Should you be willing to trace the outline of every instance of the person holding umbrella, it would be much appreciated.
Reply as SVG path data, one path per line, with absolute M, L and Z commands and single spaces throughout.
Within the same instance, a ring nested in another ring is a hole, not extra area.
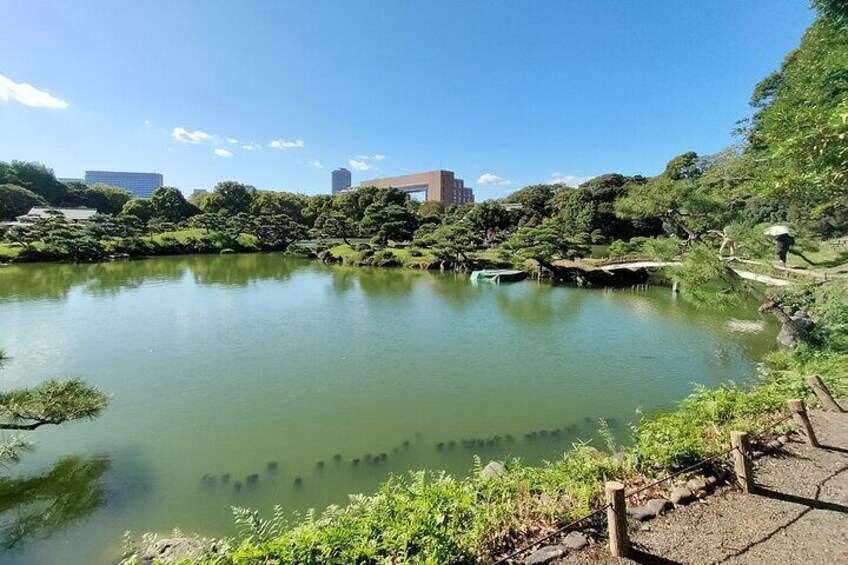
M 776 225 L 768 228 L 764 233 L 775 238 L 775 256 L 777 261 L 782 267 L 786 267 L 786 261 L 787 255 L 790 249 L 795 242 L 794 238 L 790 234 L 790 229 L 786 226 L 780 225 Z

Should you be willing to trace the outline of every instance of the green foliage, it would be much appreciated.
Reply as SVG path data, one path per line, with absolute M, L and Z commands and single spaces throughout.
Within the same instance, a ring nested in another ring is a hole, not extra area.
M 717 309 L 723 309 L 740 304 L 744 299 L 745 285 L 719 258 L 713 250 L 703 244 L 697 244 L 686 254 L 682 266 L 675 269 L 673 273 L 674 280 L 680 283 L 681 293 L 691 302 L 699 306 Z
M 484 235 L 491 230 L 495 231 L 505 229 L 510 227 L 512 222 L 512 218 L 508 211 L 498 202 L 491 200 L 474 205 L 465 217 L 465 221 L 474 229 L 482 235 Z
M 682 241 L 676 238 L 658 237 L 654 238 L 634 237 L 629 242 L 618 240 L 612 242 L 608 248 L 608 254 L 610 258 L 627 257 L 636 257 L 664 261 L 670 261 L 679 258 L 683 250 Z
M 583 255 L 588 252 L 586 248 L 569 237 L 562 222 L 553 220 L 547 220 L 534 227 L 521 227 L 505 242 L 503 248 L 511 252 L 518 258 L 522 260 L 535 260 L 540 266 L 549 266 L 555 259 L 572 259 Z
M 234 181 L 223 181 L 216 184 L 210 196 L 205 202 L 205 206 L 202 211 L 211 212 L 221 212 L 230 215 L 249 212 L 253 201 L 253 194 L 244 184 Z
M 415 214 L 406 207 L 384 199 L 375 201 L 367 207 L 360 225 L 360 230 L 364 233 L 369 233 L 377 237 L 381 244 L 386 244 L 390 239 L 396 241 L 405 241 L 410 240 L 417 226 L 417 220 Z
M 480 479 L 479 464 L 470 477 L 460 480 L 443 473 L 415 472 L 406 477 L 392 477 L 372 496 L 354 495 L 345 507 L 330 506 L 320 517 L 311 512 L 290 524 L 278 509 L 271 519 L 264 520 L 255 512 L 243 509 L 234 510 L 242 539 L 226 561 L 236 564 L 273 560 L 281 564 L 415 563 L 427 564 L 488 562 L 500 551 L 535 531 L 575 518 L 597 503 L 605 480 L 613 476 L 624 476 L 632 471 L 627 463 L 613 460 L 586 446 L 578 446 L 561 459 L 536 467 L 526 467 L 516 460 L 506 461 L 506 474 L 495 480 Z M 539 497 L 544 492 L 555 502 L 548 502 Z
M 0 219 L 15 219 L 17 216 L 26 214 L 32 207 L 39 206 L 45 206 L 47 203 L 43 197 L 22 187 L 11 184 L 2 184 L 0 187 Z
M 152 216 L 166 222 L 178 223 L 191 215 L 194 211 L 194 207 L 188 203 L 182 194 L 178 189 L 171 187 L 160 187 L 155 190 L 152 195 L 150 201 L 150 207 Z
M 751 160 L 749 189 L 756 194 L 779 198 L 790 206 L 796 205 L 817 215 L 831 216 L 844 210 L 848 201 L 848 42 L 848 20 L 845 16 L 845 3 L 838 0 L 823 0 L 814 2 L 821 14 L 804 35 L 800 47 L 787 55 L 779 71 L 768 76 L 756 87 L 751 102 L 757 109 L 747 133 Z M 842 218 L 828 229 L 833 233 L 844 233 L 848 228 L 848 221 L 842 213 Z
M 107 396 L 98 389 L 87 385 L 78 379 L 62 381 L 50 380 L 30 389 L 20 389 L 0 393 L 0 429 L 35 429 L 46 424 L 58 425 L 68 421 L 92 418 L 98 415 L 107 405 Z
M 124 204 L 121 212 L 125 215 L 133 216 L 146 223 L 148 221 L 153 217 L 153 208 L 150 199 L 134 198 Z
M 72 207 L 86 207 L 95 209 L 102 214 L 117 214 L 121 212 L 123 207 L 132 197 L 130 193 L 122 188 L 99 184 L 89 187 L 83 184 L 74 183 L 67 185 L 67 191 L 60 205 Z
M 555 192 L 555 187 L 551 185 L 534 185 L 523 188 L 503 199 L 505 203 L 520 204 L 522 207 L 518 214 L 518 225 L 534 225 L 551 216 L 553 208 L 553 199 Z
M 10 184 L 22 187 L 42 197 L 51 205 L 57 205 L 61 203 L 67 191 L 66 186 L 57 180 L 53 170 L 40 163 L 14 160 L 10 162 L 0 161 L 0 184 Z

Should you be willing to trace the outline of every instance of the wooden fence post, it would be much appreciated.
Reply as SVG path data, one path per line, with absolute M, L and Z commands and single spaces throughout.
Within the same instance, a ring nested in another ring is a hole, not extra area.
M 818 375 L 813 375 L 807 378 L 807 382 L 819 399 L 825 409 L 836 412 L 846 412 L 834 399 Z
M 737 482 L 744 492 L 749 493 L 754 492 L 756 488 L 753 473 L 753 469 L 750 454 L 748 435 L 747 432 L 731 431 L 731 444 L 733 448 L 734 470 L 737 477 Z
M 624 489 L 624 485 L 618 482 L 611 481 L 606 483 L 606 496 L 609 506 L 607 511 L 610 552 L 613 557 L 627 557 L 629 550 L 629 543 L 627 527 L 626 510 L 626 501 Z
M 792 399 L 787 402 L 789 409 L 793 414 L 793 419 L 801 428 L 806 438 L 807 443 L 812 447 L 818 447 L 819 445 L 812 426 L 809 419 L 803 400 L 799 399 Z

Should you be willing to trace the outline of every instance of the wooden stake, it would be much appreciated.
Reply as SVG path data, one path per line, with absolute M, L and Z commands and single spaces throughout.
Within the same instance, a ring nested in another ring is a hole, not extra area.
M 809 419 L 803 400 L 799 399 L 792 399 L 787 402 L 789 409 L 793 414 L 793 419 L 801 428 L 806 438 L 807 443 L 812 447 L 818 447 L 819 445 L 812 426 Z
M 627 527 L 626 510 L 626 502 L 624 489 L 624 485 L 618 482 L 611 481 L 606 483 L 606 496 L 609 506 L 607 511 L 610 552 L 613 557 L 627 557 L 629 550 L 629 543 Z
M 807 378 L 807 382 L 819 399 L 825 409 L 836 412 L 846 412 L 834 399 L 818 375 L 813 375 Z
M 731 444 L 733 448 L 734 470 L 737 478 L 737 482 L 744 492 L 749 493 L 754 492 L 756 488 L 754 478 L 749 445 L 748 434 L 745 432 L 731 431 Z

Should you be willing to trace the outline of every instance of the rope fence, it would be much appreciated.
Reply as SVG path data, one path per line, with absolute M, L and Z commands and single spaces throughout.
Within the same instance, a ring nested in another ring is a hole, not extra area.
M 819 446 L 805 407 L 804 400 L 794 399 L 787 402 L 788 414 L 772 422 L 750 435 L 746 432 L 731 431 L 731 447 L 723 452 L 704 459 L 625 494 L 624 485 L 613 481 L 606 483 L 606 504 L 542 537 L 521 547 L 493 562 L 492 565 L 502 565 L 509 562 L 517 556 L 545 542 L 606 511 L 609 542 L 611 555 L 615 557 L 626 557 L 629 551 L 629 543 L 626 516 L 626 500 L 670 480 L 733 454 L 733 467 L 737 482 L 744 492 L 755 492 L 755 487 L 749 438 L 758 438 L 790 420 L 795 422 L 804 436 L 807 444 L 814 448 Z M 816 383 L 820 390 L 825 387 L 819 379 Z M 829 396 L 829 392 L 824 388 L 824 393 Z

